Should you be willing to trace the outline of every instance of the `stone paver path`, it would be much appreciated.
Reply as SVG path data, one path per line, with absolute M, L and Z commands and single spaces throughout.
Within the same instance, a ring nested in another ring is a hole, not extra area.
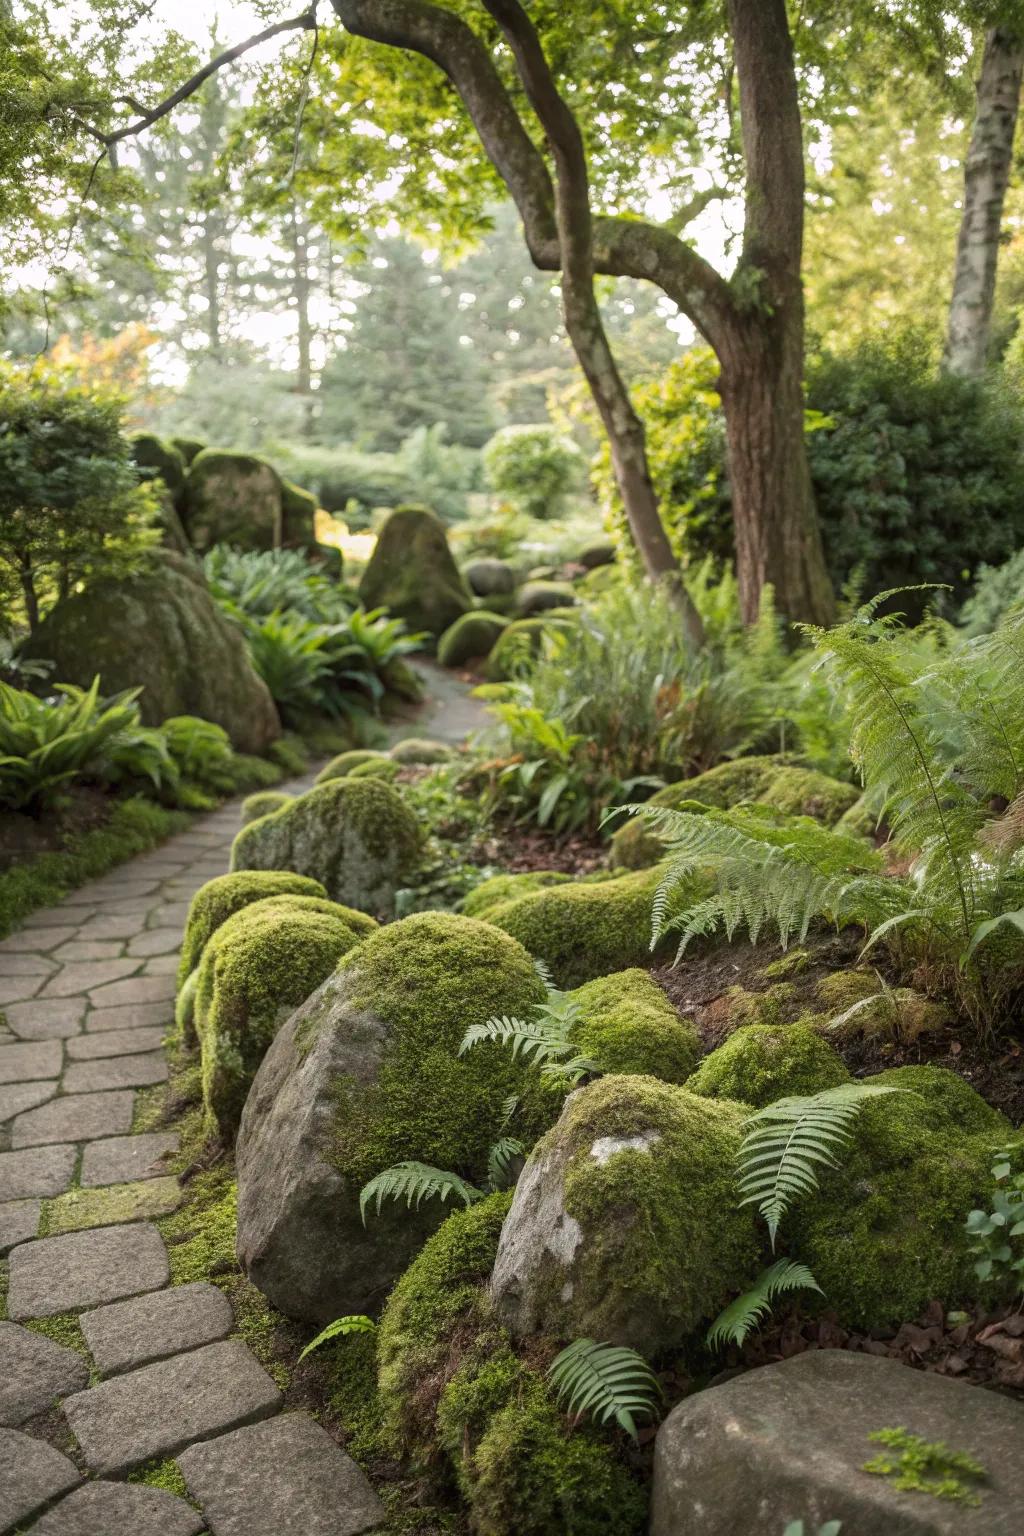
M 169 1075 L 162 1040 L 172 1019 L 179 943 L 189 901 L 205 881 L 225 872 L 240 814 L 237 801 L 197 820 L 180 836 L 70 894 L 59 907 L 30 915 L 24 928 L 0 945 L 0 1122 L 0 1256 L 9 1255 L 8 1321 L 0 1322 L 0 1536 L 289 1536 L 352 1536 L 380 1528 L 384 1509 L 358 1466 L 304 1413 L 281 1413 L 282 1395 L 235 1330 L 229 1300 L 211 1284 L 170 1285 L 167 1249 L 153 1220 L 175 1209 L 182 1194 L 166 1163 L 179 1144 L 174 1131 L 132 1133 L 138 1094 Z M 178 1456 L 192 1502 L 125 1478 L 140 1465 Z M 89 1358 L 26 1324 L 75 1313 Z M 283 787 L 301 793 L 311 776 Z

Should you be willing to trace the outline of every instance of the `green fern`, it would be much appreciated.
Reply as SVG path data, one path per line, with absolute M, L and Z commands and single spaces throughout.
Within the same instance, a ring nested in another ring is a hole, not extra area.
M 715 1348 L 731 1343 L 741 1348 L 750 1333 L 771 1310 L 775 1299 L 782 1294 L 805 1289 L 821 1290 L 808 1268 L 804 1264 L 782 1259 L 761 1273 L 751 1288 L 733 1301 L 721 1312 L 707 1333 L 708 1345 Z
M 360 1193 L 360 1211 L 365 1226 L 367 1206 L 375 1202 L 375 1213 L 379 1216 L 384 1199 L 405 1200 L 407 1209 L 418 1208 L 425 1199 L 438 1199 L 444 1203 L 454 1196 L 467 1207 L 483 1197 L 484 1192 L 464 1180 L 457 1174 L 415 1161 L 403 1161 L 381 1172 L 364 1185 Z
M 298 1357 L 300 1362 L 312 1352 L 336 1337 L 372 1333 L 376 1332 L 376 1323 L 366 1315 L 349 1315 L 337 1318 L 327 1325 L 311 1342 L 307 1344 Z
M 508 1016 L 495 1017 L 467 1029 L 459 1048 L 460 1056 L 479 1043 L 490 1042 L 508 1047 L 513 1057 L 521 1057 L 540 1069 L 541 1075 L 547 1078 L 559 1078 L 575 1085 L 583 1076 L 595 1074 L 601 1069 L 591 1059 L 577 1054 L 570 1036 L 580 1017 L 579 1004 L 562 993 L 550 989 L 547 1001 L 536 1006 L 534 1019 L 526 1020 Z
M 758 1111 L 745 1122 L 747 1129 L 738 1154 L 738 1177 L 741 1205 L 756 1204 L 768 1225 L 773 1251 L 780 1221 L 794 1199 L 816 1192 L 820 1168 L 836 1166 L 836 1152 L 850 1140 L 852 1122 L 868 1099 L 899 1091 L 889 1085 L 867 1081 L 840 1085 L 809 1096 L 783 1098 Z
M 518 1158 L 522 1157 L 525 1151 L 524 1144 L 516 1138 L 507 1136 L 501 1138 L 490 1147 L 488 1155 L 488 1186 L 491 1191 L 495 1192 L 509 1187 L 514 1181 L 512 1174 L 513 1166 Z
M 637 1436 L 636 1418 L 653 1418 L 662 1391 L 659 1381 L 642 1356 L 631 1348 L 611 1346 L 584 1338 L 573 1342 L 557 1356 L 548 1369 L 548 1375 L 559 1401 L 573 1419 L 588 1413 L 598 1424 L 615 1423 L 635 1440 Z

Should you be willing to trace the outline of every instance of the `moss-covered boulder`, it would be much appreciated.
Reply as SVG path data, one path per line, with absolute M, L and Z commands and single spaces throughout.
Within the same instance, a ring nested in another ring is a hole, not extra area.
M 326 890 L 318 881 L 286 871 L 245 871 L 216 877 L 202 886 L 191 901 L 183 935 L 178 972 L 179 987 L 199 964 L 204 948 L 218 928 L 231 916 L 252 903 L 272 897 L 291 895 L 326 898 Z
M 508 1334 L 493 1317 L 486 1288 L 511 1195 L 500 1193 L 450 1217 L 424 1247 L 394 1288 L 382 1317 L 378 1338 L 379 1396 L 388 1448 L 429 1476 L 454 1477 L 475 1530 L 499 1536 L 640 1536 L 646 1525 L 646 1495 L 636 1476 L 629 1470 L 621 1442 L 584 1421 L 570 1429 L 545 1378 L 540 1361 L 519 1357 Z
M 382 918 L 393 914 L 395 892 L 415 873 L 421 853 L 421 834 L 415 817 L 395 788 L 376 779 L 355 780 L 349 777 L 318 785 L 280 809 L 242 828 L 233 842 L 231 870 L 290 870 L 320 881 L 330 898 Z
M 993 1152 L 1008 1139 L 1009 1123 L 956 1074 L 936 1066 L 894 1068 L 871 1079 L 903 1090 L 866 1102 L 853 1124 L 851 1138 L 836 1168 L 823 1171 L 818 1194 L 796 1203 L 785 1219 L 791 1250 L 806 1262 L 843 1324 L 869 1329 L 890 1327 L 918 1317 L 933 1299 L 952 1307 L 985 1294 L 966 1247 L 964 1224 L 968 1212 L 991 1198 Z
M 571 1034 L 580 1054 L 595 1062 L 603 1073 L 648 1075 L 669 1083 L 680 1084 L 688 1079 L 700 1054 L 700 1039 L 692 1022 L 683 1019 L 648 972 L 633 968 L 588 982 L 571 994 L 580 1014 Z
M 349 776 L 352 770 L 368 762 L 379 761 L 387 761 L 388 753 L 373 749 L 356 748 L 347 750 L 332 758 L 317 775 L 315 783 L 320 784 Z
M 660 881 L 660 870 L 642 870 L 601 881 L 583 879 L 544 889 L 491 908 L 485 918 L 520 941 L 536 958 L 544 961 L 559 987 L 573 987 L 600 976 L 652 961 L 653 900 Z M 669 953 L 678 941 L 672 937 L 658 945 L 655 956 Z M 693 899 L 699 894 L 694 884 Z
M 657 792 L 648 803 L 673 809 L 683 806 L 687 801 L 718 809 L 728 809 L 740 804 L 757 803 L 785 814 L 812 816 L 827 826 L 834 826 L 859 797 L 857 787 L 771 755 L 731 760 L 693 778 L 674 783 Z M 612 838 L 610 860 L 613 867 L 635 869 L 653 866 L 664 854 L 664 842 L 649 831 L 644 820 L 637 818 L 620 828 Z
M 471 592 L 478 597 L 504 596 L 512 593 L 517 583 L 517 572 L 515 566 L 509 562 L 495 557 L 481 557 L 465 563 L 462 574 Z
M 281 537 L 283 547 L 315 550 L 317 546 L 315 526 L 317 503 L 316 496 L 284 478 L 281 483 L 282 528 Z
M 180 508 L 184 491 L 186 468 L 186 462 L 179 448 L 172 442 L 168 442 L 153 434 L 140 432 L 130 439 L 133 460 L 142 473 L 140 478 L 160 481 L 169 493 L 176 508 Z
M 418 1211 L 390 1201 L 362 1222 L 358 1194 L 368 1179 L 401 1161 L 414 1160 L 457 1172 L 479 1185 L 485 1181 L 489 1148 L 501 1131 L 509 1094 L 525 1094 L 535 1080 L 530 1070 L 497 1045 L 483 1045 L 459 1056 L 465 1029 L 503 1012 L 523 1015 L 545 996 L 530 957 L 517 943 L 485 924 L 450 914 L 426 912 L 382 928 L 344 957 L 336 971 L 278 1033 L 257 1075 L 244 1110 L 238 1144 L 238 1255 L 255 1283 L 287 1314 L 323 1322 L 343 1312 L 377 1310 L 399 1273 L 445 1214 L 438 1201 L 425 1202 Z M 536 1134 L 541 1122 L 523 1121 L 521 1134 Z M 549 1095 L 537 1096 L 550 1116 Z
M 293 796 L 280 791 L 267 790 L 257 792 L 246 797 L 243 801 L 241 809 L 241 823 L 245 825 L 277 810 L 292 800 Z
M 704 1096 L 743 1102 L 758 1109 L 782 1097 L 813 1094 L 849 1081 L 850 1076 L 839 1054 L 808 1024 L 796 1023 L 785 1025 L 749 1025 L 738 1029 L 702 1061 L 687 1084 L 691 1092 Z
M 61 681 L 87 687 L 98 672 L 105 694 L 141 686 L 139 705 L 143 721 L 154 726 L 175 715 L 197 715 L 225 728 L 236 750 L 260 755 L 280 733 L 280 723 L 268 688 L 252 667 L 242 633 L 213 602 L 197 561 L 162 550 L 136 575 L 92 581 L 84 590 L 58 602 L 24 646 L 25 656 L 51 660 Z
M 216 449 L 205 449 L 196 456 L 189 469 L 184 490 L 184 519 L 192 546 L 202 553 L 214 544 L 223 543 L 245 550 L 266 550 L 280 547 L 282 542 L 282 481 L 276 470 L 269 463 L 253 455 Z
M 402 766 L 413 765 L 435 765 L 452 760 L 458 755 L 456 748 L 448 743 L 436 739 L 410 737 L 399 741 L 391 748 L 390 757 Z
M 452 557 L 442 521 L 426 507 L 405 506 L 394 509 L 383 525 L 359 586 L 359 595 L 366 608 L 386 607 L 394 616 L 403 618 L 413 632 L 424 631 L 437 638 L 472 606 L 471 595 Z
M 531 1152 L 503 1229 L 490 1288 L 497 1314 L 517 1340 L 539 1333 L 562 1339 L 586 1337 L 636 1348 L 650 1357 L 679 1345 L 747 1282 L 758 1266 L 759 1248 L 753 1213 L 737 1201 L 734 1170 L 746 1108 L 728 1101 L 707 1099 L 646 1077 L 609 1076 L 569 1096 L 560 1119 Z
M 499 614 L 479 609 L 460 616 L 441 636 L 438 643 L 437 656 L 441 665 L 452 668 L 460 666 L 473 659 L 488 657 L 496 643 L 508 625 L 508 620 Z
M 190 466 L 195 457 L 207 446 L 204 442 L 191 438 L 179 436 L 173 436 L 170 441 L 181 455 L 186 467 Z
M 461 904 L 461 910 L 465 915 L 489 920 L 494 911 L 535 892 L 571 883 L 572 877 L 562 872 L 551 870 L 542 870 L 511 874 L 498 875 L 482 882 L 466 895 Z
M 356 780 L 371 778 L 389 782 L 395 781 L 401 771 L 401 764 L 388 755 L 382 755 L 381 757 L 368 760 L 352 768 L 346 777 Z
M 523 585 L 519 590 L 517 596 L 517 609 L 521 617 L 530 618 L 551 610 L 570 608 L 576 603 L 576 595 L 571 583 L 545 580 L 532 580 Z
M 377 927 L 371 917 L 317 897 L 286 895 L 258 900 L 232 915 L 216 931 L 204 949 L 195 992 L 194 1020 L 201 1051 L 203 1097 L 208 1124 L 226 1138 L 233 1138 L 253 1076 L 279 1027 L 334 969 L 339 959 Z
M 503 681 L 515 675 L 528 659 L 539 652 L 543 636 L 553 628 L 568 629 L 579 621 L 571 609 L 560 609 L 541 617 L 525 618 L 508 623 L 490 651 L 485 674 L 493 681 Z
M 615 544 L 609 539 L 594 541 L 582 548 L 575 558 L 575 562 L 581 565 L 588 571 L 604 568 L 614 564 L 617 556 Z

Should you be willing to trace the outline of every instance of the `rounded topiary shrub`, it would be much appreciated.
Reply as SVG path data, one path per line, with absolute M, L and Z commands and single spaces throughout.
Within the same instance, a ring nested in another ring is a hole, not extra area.
M 290 870 L 320 881 L 331 898 L 381 917 L 392 915 L 395 892 L 414 875 L 421 855 L 421 834 L 415 817 L 394 787 L 375 779 L 346 777 L 319 784 L 277 811 L 241 829 L 232 846 L 231 870 L 255 869 Z
M 246 797 L 243 801 L 241 809 L 241 822 L 245 825 L 277 810 L 289 802 L 294 797 L 283 792 L 269 790 L 255 793 Z
M 530 517 L 554 519 L 560 515 L 567 497 L 580 477 L 583 459 L 574 443 L 557 432 L 553 427 L 542 424 L 522 424 L 503 427 L 488 441 L 483 450 L 484 471 L 491 489 Z
M 813 1094 L 849 1081 L 849 1074 L 839 1054 L 808 1024 L 795 1023 L 786 1025 L 750 1025 L 741 1027 L 705 1058 L 689 1080 L 688 1089 L 697 1094 L 743 1102 L 758 1109 L 780 1098 Z
M 148 433 L 138 433 L 131 438 L 132 458 L 143 474 L 142 479 L 159 479 L 169 492 L 175 506 L 180 508 L 185 484 L 186 462 L 180 450 L 175 443 L 165 441 L 156 435 Z

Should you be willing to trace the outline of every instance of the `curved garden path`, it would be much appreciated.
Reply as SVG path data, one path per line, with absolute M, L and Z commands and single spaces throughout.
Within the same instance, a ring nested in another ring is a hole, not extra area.
M 177 1132 L 135 1129 L 145 1092 L 169 1076 L 162 1041 L 172 1015 L 179 944 L 190 898 L 208 879 L 225 872 L 239 817 L 238 801 L 196 819 L 188 830 L 31 917 L 0 946 L 0 1151 L 0 1258 L 9 1254 L 8 1311 L 0 1326 L 0 1536 L 30 1531 L 40 1536 L 262 1536 L 351 1536 L 380 1527 L 384 1510 L 361 1471 L 309 1415 L 282 1411 L 281 1393 L 235 1330 L 229 1299 L 211 1283 L 172 1285 L 168 1252 L 155 1220 L 175 1210 L 182 1192 L 167 1164 L 179 1147 Z M 424 665 L 432 697 L 391 731 L 391 736 L 430 735 L 457 742 L 483 721 L 480 707 L 452 675 Z M 171 1457 L 177 1460 L 192 1502 L 127 1476 Z M 311 774 L 281 787 L 298 793 L 314 781 Z

